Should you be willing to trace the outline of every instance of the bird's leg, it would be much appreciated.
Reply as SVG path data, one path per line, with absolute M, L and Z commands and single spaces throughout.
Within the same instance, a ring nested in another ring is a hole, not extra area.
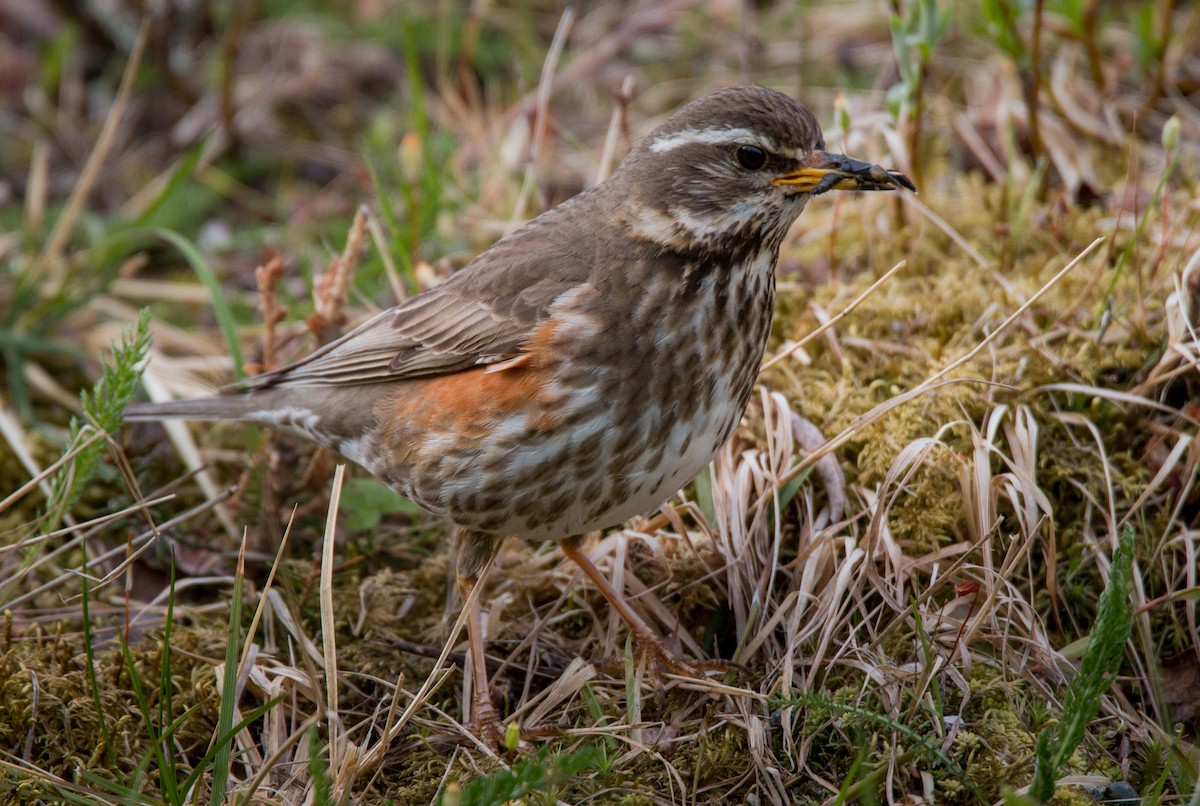
M 565 555 L 579 567 L 616 611 L 629 628 L 632 639 L 638 650 L 649 658 L 651 670 L 656 673 L 663 671 L 690 677 L 700 677 L 710 664 L 703 662 L 696 663 L 687 661 L 668 651 L 661 639 L 632 608 L 581 548 L 578 537 L 561 541 L 560 545 Z
M 467 613 L 466 626 L 468 637 L 468 649 L 472 680 L 472 695 L 471 722 L 476 733 L 486 742 L 496 743 L 503 735 L 499 715 L 492 702 L 484 652 L 484 640 L 482 620 L 482 611 L 478 594 L 472 598 L 472 594 L 479 581 L 478 576 L 465 576 L 458 572 L 456 576 L 457 588 Z
M 503 539 L 475 532 L 461 532 L 459 541 L 456 562 L 456 584 L 467 614 L 466 622 L 472 683 L 472 698 L 471 721 L 475 732 L 483 741 L 497 746 L 504 736 L 498 712 L 491 699 L 484 647 L 481 598 L 482 590 L 476 590 L 481 578 L 495 556 Z

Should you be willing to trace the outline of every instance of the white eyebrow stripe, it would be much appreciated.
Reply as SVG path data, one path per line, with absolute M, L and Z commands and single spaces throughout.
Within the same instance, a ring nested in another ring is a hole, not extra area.
M 746 128 L 711 128 L 701 129 L 690 128 L 660 137 L 650 144 L 650 150 L 657 153 L 668 151 L 682 146 L 695 144 L 730 145 L 745 143 L 759 144 L 773 151 L 779 150 L 774 143 L 764 138 L 762 134 Z

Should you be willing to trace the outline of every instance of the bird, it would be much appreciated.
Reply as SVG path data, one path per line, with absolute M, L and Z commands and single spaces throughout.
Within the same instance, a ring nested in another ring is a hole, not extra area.
M 489 696 L 479 600 L 470 594 L 505 538 L 557 542 L 625 621 L 634 644 L 661 668 L 695 674 L 695 666 L 673 655 L 588 558 L 581 538 L 655 510 L 702 471 L 736 430 L 752 393 L 773 320 L 776 264 L 784 237 L 812 197 L 834 190 L 916 190 L 904 174 L 826 150 L 821 128 L 810 110 L 786 94 L 757 85 L 712 91 L 674 112 L 635 146 L 608 179 L 559 204 L 495 243 L 445 281 L 390 308 L 296 362 L 226 388 L 214 396 L 129 406 L 127 420 L 233 420 L 261 424 L 317 443 L 356 463 L 392 489 L 460 529 L 455 580 L 466 607 L 474 727 L 486 735 L 499 733 L 499 715 Z

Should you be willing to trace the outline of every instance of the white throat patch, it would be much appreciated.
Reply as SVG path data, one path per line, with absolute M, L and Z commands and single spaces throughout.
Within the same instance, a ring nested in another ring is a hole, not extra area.
M 694 240 L 702 240 L 722 231 L 736 231 L 746 226 L 759 211 L 758 205 L 750 202 L 740 202 L 732 205 L 724 211 L 698 217 L 681 207 L 674 207 L 669 212 L 647 207 L 643 208 L 630 221 L 636 233 L 649 240 L 664 245 L 686 245 Z

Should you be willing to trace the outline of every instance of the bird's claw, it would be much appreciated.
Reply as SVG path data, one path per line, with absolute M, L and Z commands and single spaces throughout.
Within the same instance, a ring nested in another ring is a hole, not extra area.
M 696 679 L 704 679 L 709 673 L 718 672 L 723 673 L 738 665 L 722 660 L 702 660 L 682 658 L 668 650 L 657 636 L 633 634 L 632 639 L 634 650 L 635 666 L 645 660 L 645 668 L 654 685 L 655 690 L 661 691 L 664 687 L 664 675 L 669 674 Z M 598 664 L 598 668 L 609 674 L 619 674 L 625 667 L 625 657 L 605 659 Z
M 533 747 L 515 721 L 506 726 L 501 720 L 498 713 L 490 701 L 475 704 L 475 714 L 468 727 L 470 733 L 490 749 L 502 754 L 521 754 L 532 751 Z

